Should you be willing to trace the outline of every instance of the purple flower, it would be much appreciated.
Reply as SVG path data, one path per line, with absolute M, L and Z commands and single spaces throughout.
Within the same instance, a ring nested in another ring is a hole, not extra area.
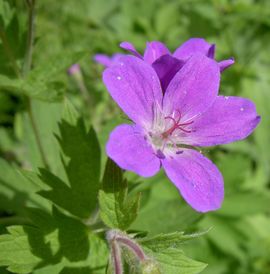
M 215 55 L 215 45 L 207 43 L 204 39 L 200 38 L 192 38 L 187 41 L 177 48 L 173 54 L 171 54 L 167 47 L 161 42 L 157 41 L 148 42 L 143 56 L 140 55 L 132 44 L 128 42 L 122 42 L 119 46 L 137 56 L 153 66 L 160 80 L 163 91 L 165 91 L 171 81 L 175 75 L 182 67 L 187 60 L 193 55 L 199 53 L 203 54 L 212 59 L 214 59 Z M 233 64 L 234 62 L 233 58 L 219 62 L 218 63 L 221 72 Z
M 79 64 L 74 64 L 68 69 L 68 73 L 71 75 L 80 74 L 81 73 L 80 66 Z
M 136 56 L 144 60 L 150 64 L 153 64 L 162 57 L 168 55 L 178 60 L 185 61 L 189 59 L 193 55 L 199 53 L 203 54 L 212 59 L 214 59 L 215 55 L 215 45 L 207 42 L 202 38 L 192 38 L 187 41 L 177 48 L 173 54 L 171 54 L 167 47 L 162 43 L 158 41 L 147 42 L 146 49 L 143 56 L 140 55 L 132 44 L 128 42 L 121 42 L 120 47 L 130 52 Z M 221 71 L 222 71 L 230 66 L 234 63 L 234 58 L 229 59 L 218 62 Z
M 104 71 L 103 80 L 112 97 L 135 124 L 124 124 L 116 127 L 110 135 L 106 148 L 107 154 L 122 168 L 136 173 L 144 177 L 154 176 L 163 167 L 168 177 L 178 189 L 185 200 L 195 209 L 202 212 L 218 209 L 221 205 L 224 195 L 223 178 L 216 166 L 208 159 L 192 147 L 196 146 L 201 147 L 228 143 L 245 138 L 254 130 L 260 120 L 253 103 L 246 99 L 238 97 L 229 97 L 217 96 L 220 82 L 220 64 L 200 52 L 190 55 L 182 67 L 175 75 L 168 85 L 165 94 L 162 90 L 160 80 L 154 68 L 147 62 L 134 56 L 125 56 Z M 151 53 L 152 60 L 160 54 Z
M 171 53 L 167 47 L 162 43 L 158 41 L 147 42 L 143 57 L 130 42 L 121 42 L 120 47 L 128 51 L 137 57 L 152 65 L 158 76 L 160 80 L 163 92 L 164 92 L 175 75 L 182 67 L 187 60 L 193 55 L 199 53 L 203 54 L 212 59 L 214 59 L 215 55 L 215 44 L 210 44 L 201 38 L 191 38 L 176 49 L 174 53 Z M 94 58 L 95 61 L 107 67 L 111 66 L 114 62 L 118 61 L 122 57 L 126 55 L 122 54 L 116 54 L 111 57 L 101 54 L 97 54 Z M 218 62 L 219 67 L 221 72 L 233 64 L 235 63 L 232 57 L 231 59 L 225 60 Z

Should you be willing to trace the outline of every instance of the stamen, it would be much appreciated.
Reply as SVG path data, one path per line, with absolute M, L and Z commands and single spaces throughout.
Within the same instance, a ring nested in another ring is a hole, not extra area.
M 167 116 L 163 119 L 167 120 L 168 119 L 172 120 L 175 124 L 179 123 L 177 122 L 176 121 L 173 117 L 169 116 Z
M 179 129 L 187 133 L 191 133 L 193 131 L 184 129 L 181 127 L 176 127 Z
M 180 123 L 181 118 L 182 116 L 180 111 L 178 110 L 176 110 L 173 114 L 173 116 L 167 116 L 163 119 L 168 120 L 169 120 L 173 121 L 173 125 L 167 130 L 161 134 L 163 138 L 163 139 L 167 139 L 176 129 L 178 129 L 184 132 L 188 133 L 192 132 L 192 130 L 188 130 L 182 127 L 184 127 L 190 125 L 195 121 L 187 121 L 183 123 Z M 179 113 L 177 121 L 174 117 L 173 117 L 175 112 Z
M 179 126 L 184 126 L 189 125 L 195 122 L 193 121 L 189 122 L 187 122 L 185 123 L 179 124 Z

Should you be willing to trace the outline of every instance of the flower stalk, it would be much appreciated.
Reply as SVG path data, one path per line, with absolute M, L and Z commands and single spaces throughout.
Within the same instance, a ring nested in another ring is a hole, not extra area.
M 111 259 L 113 263 L 113 267 L 114 271 L 115 274 L 123 274 L 123 269 L 121 255 L 121 250 L 115 239 L 114 238 L 111 242 L 111 254 L 112 258 Z
M 30 69 L 31 69 L 32 61 L 33 50 L 35 31 L 35 0 L 26 0 L 26 2 L 28 9 L 28 27 L 27 46 L 26 53 L 23 68 L 23 76 L 26 76 Z
M 91 110 L 93 106 L 91 98 L 89 94 L 89 92 L 85 84 L 83 75 L 79 64 L 73 64 L 68 70 L 69 75 L 73 77 L 77 85 L 83 99 L 86 107 L 90 109 Z
M 35 5 L 36 1 L 34 0 L 26 0 L 26 2 L 28 9 L 28 29 L 27 46 L 23 67 L 23 72 L 22 74 L 25 78 L 31 69 L 34 43 L 35 29 Z M 44 149 L 42 145 L 40 134 L 37 126 L 33 112 L 32 102 L 31 98 L 27 97 L 27 109 L 31 125 L 32 126 L 36 141 L 40 154 L 42 161 L 44 165 L 47 169 L 50 169 L 49 166 Z
M 149 259 L 146 255 L 143 250 L 138 243 L 127 235 L 122 232 L 118 230 L 111 230 L 107 232 L 107 239 L 111 249 L 111 253 L 113 265 L 114 274 L 123 274 L 122 263 L 121 248 L 127 248 L 138 260 L 141 265 L 145 264 Z
M 129 238 L 125 237 L 123 237 L 119 236 L 118 238 L 117 236 L 117 240 L 120 245 L 127 248 L 141 261 L 143 261 L 147 259 L 147 258 L 142 249 L 136 242 Z

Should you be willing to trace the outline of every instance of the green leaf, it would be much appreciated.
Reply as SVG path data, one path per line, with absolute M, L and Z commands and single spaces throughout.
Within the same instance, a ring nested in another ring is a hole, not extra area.
M 203 232 L 191 234 L 184 234 L 184 232 L 176 232 L 165 234 L 161 234 L 151 237 L 141 239 L 139 242 L 146 247 L 156 252 L 159 252 L 165 250 L 169 248 L 178 248 L 182 246 L 185 242 L 201 236 L 208 232 L 206 231 L 207 232 Z
M 52 171 L 53 172 L 62 178 L 64 174 L 64 172 L 60 155 L 58 142 L 54 136 L 54 133 L 59 134 L 58 122 L 60 122 L 63 109 L 63 103 L 52 103 L 44 102 L 37 100 L 32 100 L 32 110 L 34 118 L 39 134 L 41 143 L 45 151 L 46 158 Z M 25 166 L 29 166 L 33 169 L 37 171 L 39 167 L 43 167 L 43 162 L 40 155 L 40 152 L 37 145 L 36 137 L 33 130 L 29 116 L 26 112 L 21 113 L 17 113 L 15 121 L 15 129 L 17 137 L 23 145 L 25 149 L 24 153 L 18 155 L 19 159 L 23 162 Z
M 137 229 L 147 231 L 152 235 L 160 233 L 168 233 L 172 231 L 185 230 L 198 221 L 202 216 L 201 214 L 195 211 L 183 200 L 179 194 L 178 190 L 163 176 L 154 176 L 151 180 L 147 180 L 147 183 L 151 185 L 151 191 L 146 205 L 142 208 L 138 217 L 132 226 L 133 229 Z
M 226 188 L 226 192 L 229 193 L 234 190 L 239 190 L 243 184 L 245 180 L 245 179 L 250 177 L 251 163 L 251 159 L 244 154 L 229 152 L 231 153 L 218 153 L 218 155 L 216 163 L 221 172 L 223 176 L 227 186 Z
M 140 201 L 140 194 L 138 194 L 133 197 L 128 197 L 128 186 L 126 180 L 123 179 L 123 172 L 113 161 L 108 158 L 104 174 L 103 181 L 103 187 L 101 191 L 100 189 L 99 195 L 100 215 L 103 221 L 108 227 L 121 229 L 126 230 L 136 218 L 138 212 Z
M 28 96 L 32 98 L 44 101 L 53 102 L 58 101 L 62 99 L 65 91 L 65 85 L 63 80 L 60 76 L 66 75 L 67 70 L 71 65 L 75 63 L 85 55 L 85 52 L 76 52 L 74 53 L 67 53 L 62 55 L 57 58 L 47 62 L 35 68 L 27 75 L 26 79 L 16 79 L 10 78 L 4 75 L 0 75 L 0 89 L 10 91 L 14 93 Z
M 82 51 L 80 52 L 64 53 L 56 58 L 38 66 L 29 73 L 25 85 L 23 86 L 27 95 L 33 98 L 48 101 L 56 101 L 62 99 L 64 94 L 65 88 L 64 84 L 62 80 L 59 76 L 66 74 L 68 68 L 73 64 L 77 62 L 84 56 L 85 56 L 86 52 Z
M 30 76 L 33 74 L 30 74 L 29 78 L 23 79 L 16 79 L 10 78 L 4 75 L 0 75 L 0 90 L 5 90 L 13 93 L 17 95 L 25 95 L 35 99 L 39 99 L 39 100 L 52 102 L 62 100 L 64 92 L 64 87 L 62 83 L 58 82 L 53 82 L 49 79 L 44 79 L 37 76 L 34 78 L 32 78 L 36 76 Z
M 29 242 L 27 233 L 31 233 L 31 237 L 36 239 L 40 238 L 40 232 L 36 229 L 31 227 L 13 226 L 8 228 L 9 234 L 3 235 L 0 236 L 0 266 L 8 266 L 8 270 L 15 273 L 28 273 L 37 265 L 42 261 L 38 256 L 33 255 L 31 251 L 31 246 Z M 50 248 L 46 244 L 45 247 Z M 42 246 L 40 246 L 40 250 L 42 250 Z
M 78 220 L 67 216 L 54 208 L 52 215 L 37 209 L 30 210 L 30 216 L 35 226 L 13 226 L 8 228 L 8 234 L 0 235 L 0 266 L 7 266 L 9 271 L 16 273 L 27 273 L 35 271 L 34 273 L 48 273 L 52 274 L 63 273 L 69 269 L 74 269 L 75 274 L 77 268 L 87 268 L 91 274 L 96 269 L 96 273 L 100 273 L 99 270 L 104 270 L 107 260 L 107 248 L 104 242 L 90 232 L 85 225 Z
M 146 252 L 150 257 L 155 259 L 157 261 L 161 273 L 172 274 L 197 274 L 204 270 L 207 265 L 201 262 L 196 261 L 191 259 L 184 255 L 183 251 L 173 248 L 167 249 L 161 252 L 155 252 L 150 249 L 146 248 L 144 248 Z
M 56 176 L 44 169 L 40 169 L 40 177 L 43 182 L 51 188 L 50 190 L 45 190 L 38 193 L 44 197 L 75 215 L 82 218 L 88 218 L 97 205 L 97 197 L 99 186 L 100 162 L 100 152 L 99 145 L 94 129 L 87 130 L 82 119 L 78 119 L 75 124 L 70 123 L 64 119 L 59 125 L 60 135 L 58 139 L 64 155 L 63 163 L 67 178 L 67 182 L 65 182 Z
M 48 208 L 48 203 L 37 195 L 36 196 L 35 192 L 41 189 L 39 186 L 33 184 L 24 178 L 16 168 L 16 167 L 12 166 L 4 160 L 0 158 L 0 168 L 1 172 L 0 177 L 0 210 L 9 211 L 19 214 L 25 214 L 25 210 L 26 206 L 36 206 L 42 208 Z
M 172 28 L 174 26 L 179 22 L 179 4 L 177 3 L 167 3 L 169 4 L 163 6 L 159 9 L 157 9 L 157 13 L 155 15 L 155 27 L 158 34 L 162 36 L 166 35 Z
M 12 92 L 18 95 L 22 92 L 22 85 L 23 81 L 19 79 L 14 79 L 7 77 L 9 76 L 4 75 L 0 75 L 0 91 L 3 90 L 7 90 Z
M 236 222 L 236 218 L 222 218 L 219 216 L 214 215 L 216 214 L 212 214 L 205 217 L 200 224 L 201 227 L 207 227 L 211 226 L 212 227 L 211 231 L 207 234 L 207 238 L 211 240 L 211 241 L 218 249 L 224 253 L 237 259 L 242 262 L 246 261 L 245 260 L 245 255 L 244 251 L 241 247 L 241 242 L 245 241 L 245 237 L 238 230 L 234 228 L 233 224 Z
M 4 0 L 0 1 L 0 24 L 4 25 L 2 26 L 7 26 L 14 14 L 14 9 L 12 9 L 7 1 L 2 1 Z
M 0 70 L 0 74 L 5 73 L 3 74 L 14 76 L 18 76 L 20 70 L 20 66 L 18 61 L 22 60 L 24 56 L 26 48 L 26 36 L 27 34 L 26 29 L 26 25 L 21 19 L 20 15 L 14 8 L 14 4 L 7 2 L 9 1 L 2 0 L 0 3 L 0 61 L 1 65 Z M 16 69 L 16 75 L 14 72 Z M 11 9 L 11 5 L 13 6 Z
M 269 206 L 270 202 L 270 196 L 269 192 L 265 191 L 264 193 L 257 192 L 256 191 L 252 192 L 242 192 L 229 195 L 225 199 L 221 209 L 216 213 L 218 214 L 228 216 L 236 217 L 240 217 L 246 215 L 252 215 L 261 213 L 266 212 L 270 212 Z

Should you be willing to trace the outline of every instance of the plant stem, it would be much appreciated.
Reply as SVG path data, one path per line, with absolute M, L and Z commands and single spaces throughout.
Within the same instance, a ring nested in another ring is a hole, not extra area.
M 126 234 L 119 230 L 109 230 L 106 235 L 107 239 L 108 242 L 111 248 L 111 253 L 112 259 L 114 266 L 114 274 L 121 274 L 123 270 L 122 268 L 121 253 L 121 247 L 124 247 L 128 249 L 136 256 L 140 263 L 145 263 L 148 259 L 140 245 L 138 244 L 131 238 Z
M 112 239 L 111 244 L 111 252 L 112 258 L 114 269 L 114 274 L 123 274 L 122 264 L 121 255 L 121 251 L 115 239 Z
M 142 261 L 146 260 L 147 258 L 143 251 L 141 247 L 131 239 L 129 238 L 118 236 L 116 239 L 120 244 L 126 247 L 135 255 L 136 255 L 139 260 Z
M 30 70 L 31 70 L 32 60 L 34 42 L 35 28 L 35 0 L 26 0 L 27 5 L 29 14 L 28 15 L 28 29 L 27 46 L 24 63 L 23 68 L 23 75 L 25 78 Z M 32 126 L 36 141 L 40 154 L 42 161 L 44 165 L 47 169 L 50 169 L 49 166 L 44 149 L 43 148 L 40 135 L 35 119 L 33 112 L 32 102 L 31 98 L 27 97 L 27 109 L 30 120 L 31 126 Z
M 23 69 L 23 76 L 26 76 L 30 69 L 31 69 L 32 61 L 33 49 L 35 30 L 35 0 L 26 0 L 26 1 L 28 8 L 29 13 L 28 16 L 28 28 L 27 47 L 26 52 Z
M 35 121 L 33 113 L 32 102 L 30 98 L 28 96 L 27 101 L 27 107 L 28 113 L 30 120 L 30 122 L 32 126 L 36 140 L 37 144 L 40 154 L 42 161 L 45 167 L 49 170 L 50 170 L 50 168 L 47 160 L 46 155 L 41 142 L 41 139 L 38 128 Z
M 91 99 L 89 95 L 89 92 L 83 80 L 82 81 L 78 83 L 78 86 L 81 93 L 82 98 L 84 99 L 85 103 L 86 106 L 91 108 L 92 107 L 92 103 Z

